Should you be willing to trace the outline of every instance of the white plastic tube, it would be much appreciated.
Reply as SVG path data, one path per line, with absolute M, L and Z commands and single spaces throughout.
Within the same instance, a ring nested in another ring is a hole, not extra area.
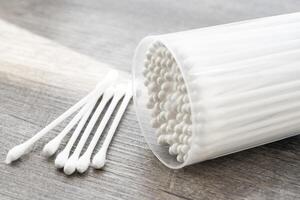
M 170 34 L 147 37 L 141 41 L 136 50 L 133 66 L 134 88 L 134 100 L 138 118 L 141 128 L 150 147 L 156 156 L 167 166 L 171 168 L 180 168 L 195 163 L 225 155 L 295 135 L 300 132 L 300 13 L 294 13 L 285 15 L 270 17 Z

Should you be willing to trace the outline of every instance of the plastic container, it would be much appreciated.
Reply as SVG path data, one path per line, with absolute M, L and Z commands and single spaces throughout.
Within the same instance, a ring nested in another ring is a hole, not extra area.
M 229 24 L 181 32 L 147 37 L 141 41 L 136 50 L 133 62 L 134 96 L 134 102 L 140 126 L 148 144 L 153 152 L 163 164 L 171 168 L 179 168 L 192 164 L 268 143 L 298 134 L 300 130 L 300 13 L 289 14 L 252 20 Z

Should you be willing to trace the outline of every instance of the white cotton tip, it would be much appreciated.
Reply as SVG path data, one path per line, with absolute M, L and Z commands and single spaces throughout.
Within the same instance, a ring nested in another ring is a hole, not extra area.
M 167 71 L 168 70 L 164 68 L 162 69 L 161 70 L 159 74 L 161 76 L 159 77 L 163 82 L 164 80 L 164 75 L 165 75 Z
M 169 147 L 169 151 L 170 155 L 177 155 L 178 154 L 177 149 L 178 144 L 176 143 L 175 143 Z
M 10 164 L 14 161 L 18 159 L 25 154 L 30 151 L 31 145 L 29 145 L 25 143 L 18 145 L 14 147 L 8 152 L 5 162 L 6 164 Z
M 182 154 L 178 154 L 177 157 L 176 157 L 178 162 L 184 162 L 183 157 L 183 155 Z
M 72 155 L 67 161 L 65 164 L 64 168 L 64 172 L 66 175 L 70 175 L 73 174 L 76 170 L 78 159 L 76 157 L 72 157 Z
M 171 135 L 173 142 L 178 142 L 179 140 L 179 138 L 180 134 L 174 132 L 172 135 L 171 133 Z
M 165 140 L 167 144 L 172 145 L 173 141 L 172 135 L 169 134 L 165 136 Z
M 185 144 L 186 145 L 183 145 L 181 149 L 181 153 L 186 154 L 188 152 L 189 148 L 189 146 Z
M 171 81 L 173 78 L 173 74 L 169 72 L 167 72 L 165 73 L 163 78 L 168 81 Z
M 155 66 L 156 65 L 150 64 L 148 69 L 150 70 L 150 74 L 152 74 Z
M 152 54 L 150 50 L 149 49 L 146 53 L 146 57 L 149 61 L 152 57 Z
M 156 81 L 156 84 L 161 85 L 164 81 L 162 77 L 158 77 Z
M 153 71 L 155 74 L 159 74 L 161 69 L 161 67 L 155 67 L 153 70 Z M 158 77 L 158 76 L 157 75 L 157 77 Z
M 172 83 L 168 82 L 166 82 L 161 85 L 161 89 L 164 91 L 167 91 L 172 87 Z
M 161 145 L 165 144 L 166 143 L 165 136 L 164 135 L 160 135 L 157 139 L 157 143 Z
M 150 83 L 148 87 L 149 91 L 153 92 L 157 92 L 159 90 L 158 86 L 154 83 Z
M 164 91 L 160 91 L 159 93 L 158 91 L 158 96 L 159 100 L 163 100 L 166 96 L 166 93 Z
M 163 99 L 159 104 L 158 102 L 159 108 L 160 110 L 164 109 L 165 103 L 165 101 Z
M 187 144 L 188 144 L 189 138 L 191 138 L 187 135 L 186 134 L 183 138 L 183 139 L 182 143 Z
M 184 134 L 180 134 L 178 137 L 178 141 L 181 143 L 183 143 L 183 140 L 185 136 Z
M 150 75 L 150 79 L 155 85 L 157 80 L 157 79 L 159 76 L 157 74 L 153 73 Z
M 182 133 L 183 126 L 181 122 L 180 124 L 177 124 L 174 128 L 175 132 L 179 134 Z
M 188 125 L 185 124 L 183 127 L 182 132 L 185 136 L 186 135 L 188 134 Z
M 160 129 L 160 134 L 165 134 L 166 133 L 167 123 L 164 123 L 160 126 L 159 131 Z
M 103 168 L 106 162 L 106 156 L 107 152 L 106 150 L 101 148 L 99 152 L 94 156 L 92 163 L 92 167 L 96 169 L 100 169 Z
M 55 167 L 58 168 L 62 168 L 64 167 L 66 162 L 67 162 L 69 154 L 68 152 L 63 151 L 61 152 L 57 155 L 57 156 L 55 160 Z
M 176 116 L 176 120 L 180 122 L 181 121 L 183 121 L 184 114 L 182 113 L 177 113 Z
M 166 122 L 166 120 L 164 112 L 161 112 L 157 117 L 156 115 L 156 119 L 160 124 L 160 125 Z
M 44 146 L 42 154 L 46 157 L 50 157 L 55 154 L 59 147 L 60 143 L 61 142 L 55 139 L 54 139 L 50 141 Z
M 85 156 L 85 153 L 84 155 L 80 157 L 77 163 L 77 164 L 76 168 L 79 173 L 85 173 L 83 172 L 87 171 L 88 168 L 90 164 L 90 158 L 89 156 Z

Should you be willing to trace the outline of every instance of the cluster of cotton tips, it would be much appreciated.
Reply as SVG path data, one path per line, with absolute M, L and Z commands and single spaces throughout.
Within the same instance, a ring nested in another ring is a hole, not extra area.
M 65 174 L 70 175 L 77 171 L 81 173 L 85 172 L 90 165 L 94 168 L 99 169 L 105 166 L 107 150 L 117 127 L 126 108 L 132 96 L 132 90 L 131 83 L 114 85 L 117 75 L 116 71 L 111 71 L 104 80 L 100 82 L 92 92 L 65 112 L 30 139 L 23 143 L 12 148 L 7 154 L 6 163 L 9 164 L 15 160 L 19 159 L 23 155 L 29 152 L 35 143 L 43 137 L 47 133 L 65 119 L 74 113 L 79 110 L 72 120 L 68 124 L 59 134 L 44 146 L 43 151 L 43 155 L 47 157 L 53 156 L 57 152 L 62 141 L 68 134 L 72 133 L 72 134 L 64 149 L 58 154 L 55 160 L 55 166 L 58 168 L 62 168 Z M 122 101 L 108 132 L 100 149 L 93 158 L 91 158 L 97 144 L 113 112 L 120 101 Z M 82 152 L 83 148 L 86 144 L 87 140 L 96 124 L 97 121 L 105 106 L 109 106 L 108 107 L 96 131 L 87 147 L 86 151 Z M 72 154 L 71 150 L 78 139 L 78 143 L 73 153 Z M 76 127 L 75 131 L 71 133 L 72 127 Z M 98 106 L 96 104 L 100 97 L 101 100 Z M 95 111 L 92 115 L 92 111 L 95 107 Z M 80 137 L 80 134 L 84 128 L 84 131 Z M 91 120 L 87 120 L 91 115 Z M 86 128 L 83 127 L 87 124 Z
M 154 42 L 147 52 L 145 61 L 143 74 L 145 79 L 144 83 L 148 90 L 149 99 L 147 103 L 147 108 L 151 109 L 152 117 L 151 126 L 156 129 L 157 142 L 162 145 L 169 145 L 169 154 L 176 156 L 177 162 L 183 162 L 186 160 L 190 146 L 192 131 L 191 111 L 189 99 L 186 86 L 183 77 L 175 60 L 170 51 L 160 42 Z

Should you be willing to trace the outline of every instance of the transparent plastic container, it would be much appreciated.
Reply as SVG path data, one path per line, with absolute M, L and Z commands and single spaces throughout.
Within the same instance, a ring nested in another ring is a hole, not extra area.
M 134 102 L 140 126 L 149 146 L 158 159 L 168 167 L 176 169 L 195 163 L 225 155 L 299 134 L 300 128 L 300 13 L 283 15 L 257 19 L 217 26 L 163 35 L 151 36 L 144 38 L 137 47 L 133 61 Z M 159 136 L 164 139 L 158 141 Z M 187 133 L 186 137 L 180 134 Z

